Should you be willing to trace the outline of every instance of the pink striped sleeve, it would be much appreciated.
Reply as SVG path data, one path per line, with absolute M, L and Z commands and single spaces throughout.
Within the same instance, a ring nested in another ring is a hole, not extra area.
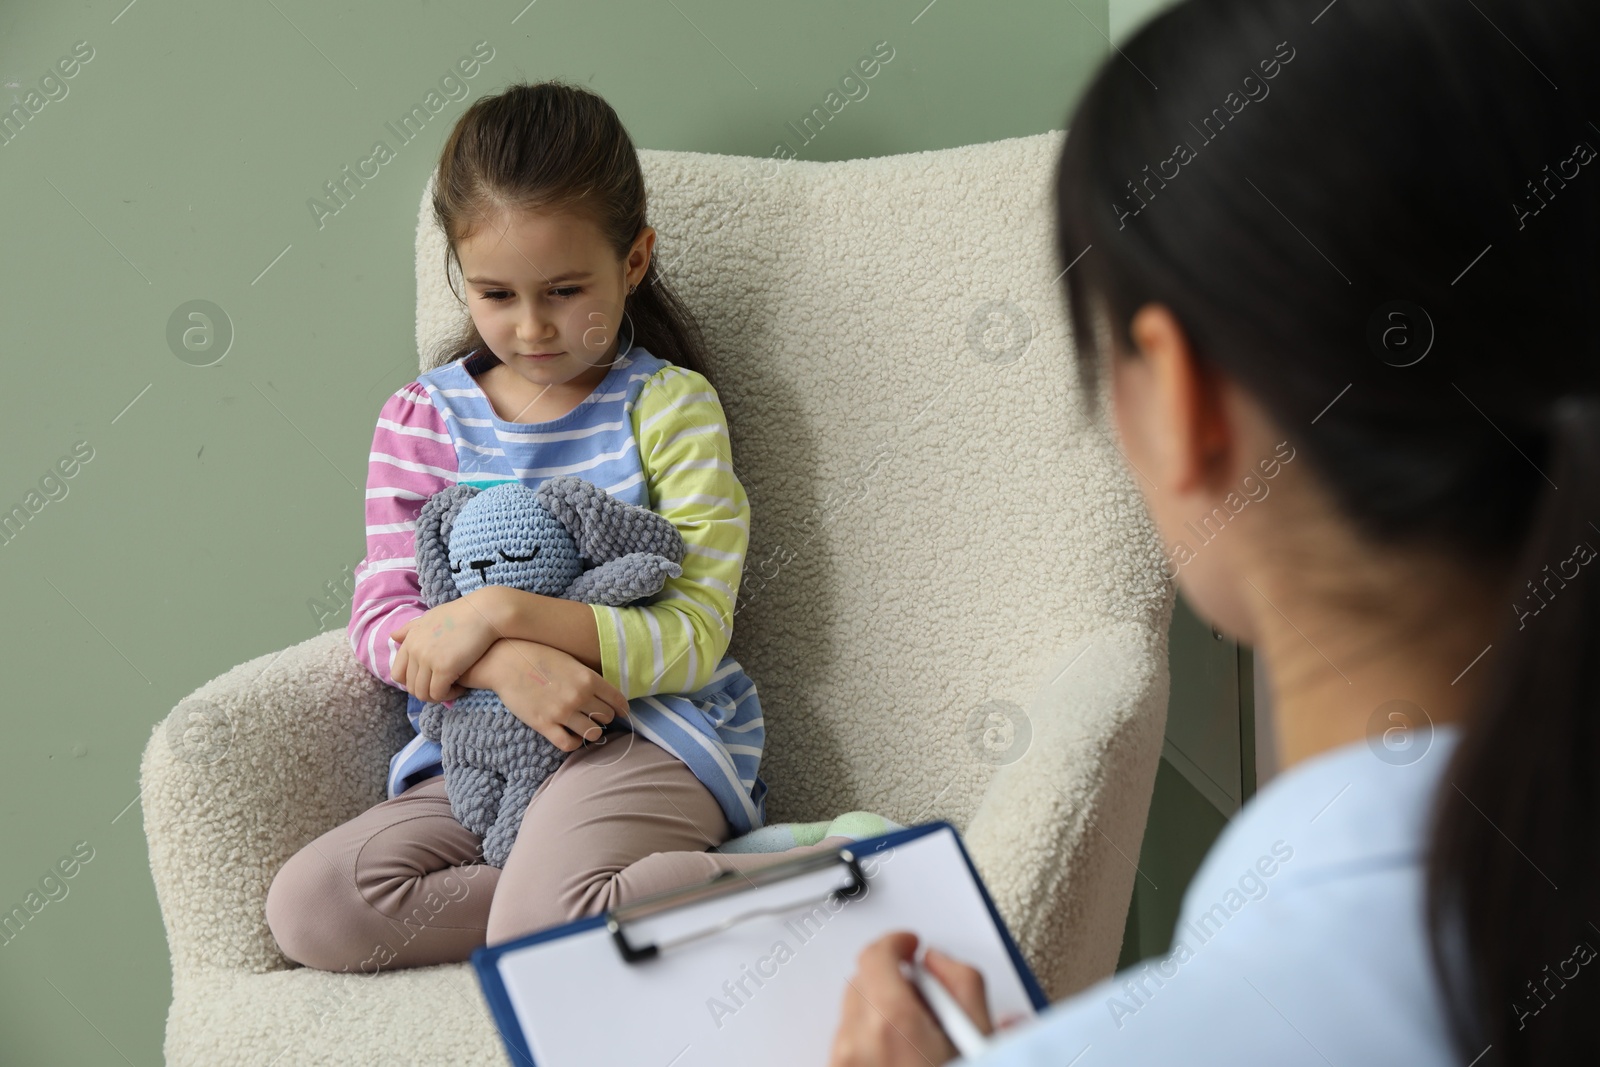
M 415 519 L 429 495 L 456 483 L 458 467 L 454 445 L 446 426 L 423 385 L 414 381 L 391 395 L 380 411 L 370 450 L 365 506 L 367 553 L 356 571 L 348 633 L 357 659 L 380 680 L 397 688 L 390 671 L 392 653 L 389 638 L 393 630 L 428 610 L 421 597 L 414 553 Z

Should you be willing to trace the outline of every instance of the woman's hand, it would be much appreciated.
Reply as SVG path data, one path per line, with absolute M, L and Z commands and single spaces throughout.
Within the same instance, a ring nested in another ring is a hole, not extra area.
M 453 700 L 466 690 L 455 682 L 501 637 L 490 621 L 486 595 L 495 587 L 484 587 L 456 600 L 437 606 L 393 631 L 391 636 L 399 645 L 391 665 L 393 679 L 414 696 L 426 702 Z
M 919 938 L 909 931 L 892 931 L 865 947 L 858 956 L 858 967 L 844 995 L 841 1020 L 830 1055 L 829 1067 L 922 1067 L 946 1063 L 959 1055 L 923 1002 L 919 991 L 900 971 L 900 961 L 912 961 Z M 985 1036 L 993 1033 L 987 1005 L 983 974 L 930 948 L 923 959 L 927 970 L 947 988 Z
M 570 752 L 582 747 L 584 742 L 601 743 L 603 725 L 610 723 L 616 714 L 628 715 L 628 702 L 623 693 L 596 672 L 566 652 L 548 645 L 507 637 L 496 642 L 486 657 L 491 686 L 514 716 L 545 736 L 562 751 Z

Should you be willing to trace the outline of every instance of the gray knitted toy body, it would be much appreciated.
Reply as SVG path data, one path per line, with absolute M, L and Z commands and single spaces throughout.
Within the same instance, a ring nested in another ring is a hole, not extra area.
M 482 489 L 468 485 L 450 486 L 427 499 L 416 521 L 416 560 L 423 600 L 431 608 L 492 584 L 575 601 L 620 606 L 658 593 L 668 578 L 679 576 L 686 545 L 671 521 L 649 510 L 620 501 L 582 478 L 563 476 L 548 479 L 535 491 L 519 483 L 505 483 Z M 449 706 L 427 703 L 419 716 L 419 732 L 440 744 L 447 795 L 457 821 L 481 837 L 486 863 L 503 868 L 534 790 L 568 755 L 511 713 L 493 690 L 470 689 Z

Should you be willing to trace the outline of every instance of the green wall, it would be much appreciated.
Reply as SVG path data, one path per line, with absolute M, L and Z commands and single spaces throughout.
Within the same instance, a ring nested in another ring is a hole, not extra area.
M 825 161 L 949 147 L 1059 128 L 1090 69 L 1150 4 L 1044 0 L 987 5 L 955 0 L 758 5 L 727 0 L 540 0 L 533 4 L 271 2 L 244 4 L 13 1 L 0 8 L 0 104 L 55 95 L 0 147 L 0 281 L 9 415 L 1 425 L 0 511 L 45 501 L 25 527 L 0 546 L 0 628 L 11 758 L 0 791 L 6 861 L 0 873 L 0 911 L 23 903 L 52 872 L 70 870 L 45 906 L 0 947 L 0 1062 L 158 1064 L 171 980 L 137 802 L 138 759 L 153 726 L 189 691 L 235 664 L 344 623 L 335 599 L 363 552 L 361 495 L 372 422 L 382 398 L 414 375 L 412 244 L 418 198 L 441 141 L 466 101 L 453 101 L 405 146 L 386 131 L 481 41 L 494 52 L 466 88 L 472 98 L 514 81 L 560 75 L 593 86 L 619 110 L 639 146 L 764 156 L 874 42 L 889 41 L 896 55 L 858 100 L 798 155 Z M 383 138 L 395 153 L 337 215 L 319 220 L 306 205 Z M 174 333 L 194 300 L 211 302 L 227 334 L 205 356 L 188 352 Z

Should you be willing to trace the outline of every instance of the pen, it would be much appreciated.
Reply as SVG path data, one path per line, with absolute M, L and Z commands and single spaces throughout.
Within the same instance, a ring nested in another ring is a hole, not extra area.
M 901 962 L 902 973 L 916 985 L 941 1027 L 957 1049 L 963 1059 L 975 1058 L 987 1049 L 988 1041 L 940 981 L 928 972 L 922 962 L 926 946 L 919 944 L 913 960 L 909 963 Z

